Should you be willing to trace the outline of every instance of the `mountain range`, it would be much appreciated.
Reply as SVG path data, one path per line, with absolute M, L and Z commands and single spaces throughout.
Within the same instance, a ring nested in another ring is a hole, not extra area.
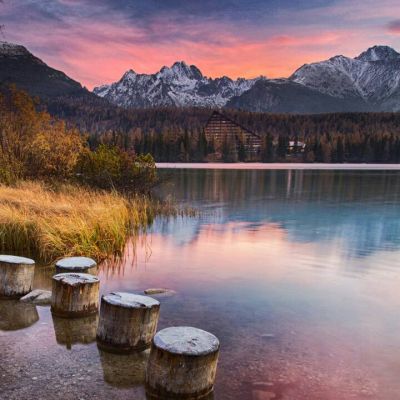
M 174 63 L 170 68 L 165 66 L 153 74 L 139 74 L 131 70 L 127 71 L 120 80 L 114 83 L 97 87 L 91 93 L 80 84 L 63 73 L 48 66 L 41 60 L 29 52 L 25 47 L 0 41 L 0 83 L 13 83 L 33 94 L 46 99 L 50 99 L 65 96 L 83 96 L 100 97 L 115 105 L 127 108 L 147 108 L 171 106 L 176 107 L 188 107 L 233 108 L 258 112 L 299 113 L 352 112 L 377 111 L 393 112 L 400 111 L 400 54 L 389 46 L 373 46 L 353 59 L 342 55 L 333 57 L 328 60 L 304 65 L 287 78 L 277 79 L 269 79 L 264 76 L 252 79 L 241 78 L 234 80 L 228 77 L 214 78 L 205 77 L 195 65 L 188 65 L 183 61 Z
M 127 71 L 119 81 L 109 85 L 103 85 L 94 89 L 94 93 L 107 99 L 114 104 L 126 107 L 155 107 L 170 106 L 185 107 L 189 106 L 208 107 L 224 107 L 231 98 L 241 95 L 252 87 L 257 80 L 262 78 L 250 79 L 241 78 L 233 80 L 225 76 L 214 79 L 205 77 L 195 65 L 188 66 L 184 61 L 174 63 L 171 67 L 162 67 L 160 71 L 154 74 L 138 74 L 131 70 Z

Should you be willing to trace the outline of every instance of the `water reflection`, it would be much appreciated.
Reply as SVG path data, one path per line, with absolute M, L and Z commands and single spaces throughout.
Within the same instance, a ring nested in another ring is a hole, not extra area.
M 38 265 L 35 267 L 34 282 L 33 287 L 35 288 L 52 291 L 52 278 L 55 273 L 56 273 L 55 268 L 53 265 L 49 266 L 44 266 Z
M 60 318 L 52 315 L 54 330 L 57 343 L 61 345 L 65 345 L 69 351 L 73 345 L 80 344 L 89 344 L 96 341 L 96 334 L 98 322 L 98 314 L 86 317 L 69 319 L 67 318 Z
M 141 385 L 143 385 L 145 380 L 145 371 L 147 362 L 149 355 L 149 350 L 143 352 L 127 355 L 109 353 L 99 349 L 100 359 L 105 381 L 109 385 L 122 388 L 129 388 Z
M 7 331 L 14 331 L 26 328 L 31 326 L 36 323 L 39 319 L 38 311 L 35 305 L 27 303 L 21 302 L 18 300 L 0 300 L 0 330 Z
M 201 208 L 204 216 L 198 219 L 178 219 L 171 221 L 159 220 L 153 230 L 173 237 L 176 243 L 183 246 L 196 240 L 205 225 L 218 224 L 223 231 L 230 222 L 244 222 L 243 229 L 257 230 L 259 226 L 274 223 L 286 231 L 290 241 L 308 242 L 325 241 L 334 241 L 343 243 L 341 251 L 346 255 L 362 257 L 382 248 L 395 249 L 400 248 L 400 221 L 398 217 L 400 193 L 400 172 L 307 171 L 301 170 L 277 171 L 225 170 L 174 170 L 173 180 L 163 188 L 162 195 L 173 194 L 179 199 Z
M 170 183 L 163 187 L 163 192 L 200 209 L 199 218 L 158 219 L 147 236 L 128 244 L 123 259 L 103 264 L 99 272 L 101 294 L 117 291 L 140 293 L 150 287 L 164 287 L 177 291 L 174 296 L 159 298 L 161 305 L 159 330 L 168 326 L 191 325 L 213 332 L 221 341 L 221 353 L 214 396 L 220 400 L 280 399 L 285 400 L 364 400 L 371 398 L 378 400 L 398 399 L 400 391 L 400 319 L 399 270 L 400 248 L 400 172 L 302 171 L 218 171 L 176 170 Z M 57 340 L 63 347 L 56 345 L 49 308 L 38 307 L 41 321 L 27 330 L 0 333 L 0 376 L 0 393 L 6 389 L 6 398 L 17 400 L 24 398 L 92 398 L 94 392 L 98 398 L 146 399 L 143 381 L 145 360 L 99 352 L 94 342 L 96 323 L 78 327 L 63 326 L 80 321 L 54 321 Z M 37 270 L 35 285 L 45 288 L 51 283 L 51 270 Z M 28 364 L 30 373 L 20 373 Z M 65 351 L 68 342 L 73 351 Z M 91 345 L 78 345 L 90 341 Z

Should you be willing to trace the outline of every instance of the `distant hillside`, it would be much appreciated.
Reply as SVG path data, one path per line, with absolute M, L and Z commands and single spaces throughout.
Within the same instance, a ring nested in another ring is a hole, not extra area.
M 83 88 L 81 84 L 68 77 L 65 73 L 54 69 L 47 65 L 41 60 L 28 51 L 25 47 L 5 42 L 0 42 L 0 83 L 3 85 L 14 84 L 19 88 L 25 90 L 32 95 L 38 96 L 45 100 L 63 96 L 93 96 L 90 92 Z
M 350 110 L 353 112 L 359 112 L 372 111 L 372 108 L 363 99 L 355 98 L 339 98 L 331 95 L 286 79 L 278 80 L 261 80 L 255 83 L 253 87 L 239 96 L 236 96 L 230 99 L 226 106 L 228 108 L 238 109 L 257 112 L 282 113 L 309 114 L 314 114 L 330 112 L 346 112 Z

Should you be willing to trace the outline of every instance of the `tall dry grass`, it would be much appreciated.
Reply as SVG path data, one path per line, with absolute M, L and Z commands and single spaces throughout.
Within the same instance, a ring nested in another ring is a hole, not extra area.
M 122 252 L 128 237 L 148 225 L 157 213 L 165 212 L 172 215 L 175 211 L 170 205 L 164 206 L 159 203 L 155 203 L 145 197 L 137 197 L 129 200 L 116 193 L 98 192 L 75 186 L 62 186 L 56 189 L 51 189 L 42 184 L 34 182 L 23 182 L 14 187 L 0 186 L 0 248 L 2 252 L 30 255 L 46 262 L 52 261 L 58 257 L 74 255 L 83 255 L 101 260 L 113 254 Z

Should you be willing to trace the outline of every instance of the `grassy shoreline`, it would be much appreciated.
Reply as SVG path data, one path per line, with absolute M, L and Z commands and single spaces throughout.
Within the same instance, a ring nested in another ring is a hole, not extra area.
M 11 187 L 0 185 L 0 250 L 4 252 L 32 256 L 43 262 L 51 262 L 60 257 L 75 255 L 83 255 L 94 258 L 98 261 L 122 252 L 129 237 L 136 234 L 147 227 L 153 220 L 156 215 L 176 215 L 178 211 L 173 205 L 160 203 L 144 196 L 136 196 L 128 199 L 117 193 L 98 191 L 71 185 L 63 185 L 55 189 L 38 182 L 25 181 Z

